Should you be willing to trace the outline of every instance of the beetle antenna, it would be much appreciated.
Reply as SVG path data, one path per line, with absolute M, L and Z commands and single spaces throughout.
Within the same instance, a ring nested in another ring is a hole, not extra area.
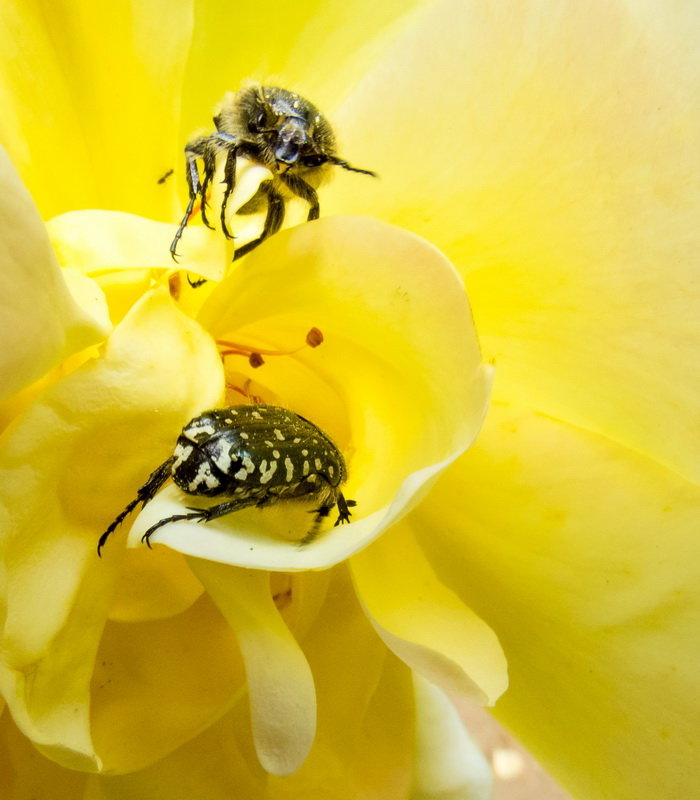
M 137 497 L 127 505 L 125 509 L 120 513 L 101 536 L 98 542 L 97 549 L 98 556 L 101 557 L 101 551 L 106 542 L 109 537 L 121 523 L 136 507 L 140 503 L 147 504 L 170 476 L 171 472 L 171 468 L 176 459 L 176 456 L 172 456 L 162 464 L 151 474 L 146 482 L 139 489 L 137 493 Z

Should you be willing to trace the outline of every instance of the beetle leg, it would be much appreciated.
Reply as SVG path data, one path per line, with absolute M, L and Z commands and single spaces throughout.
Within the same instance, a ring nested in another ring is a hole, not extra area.
M 308 531 L 302 539 L 297 543 L 300 548 L 311 543 L 319 534 L 322 521 L 329 516 L 334 504 L 327 506 L 322 506 L 312 511 L 315 515 L 314 519 Z
M 168 524 L 179 521 L 195 521 L 200 523 L 206 522 L 253 505 L 263 505 L 266 503 L 261 503 L 260 498 L 243 498 L 226 501 L 208 508 L 190 508 L 190 513 L 174 515 L 161 520 L 149 528 L 142 537 L 142 541 L 150 548 L 150 538 L 160 528 Z
M 356 501 L 352 500 L 347 500 L 340 491 L 336 502 L 338 507 L 339 515 L 333 526 L 337 526 L 343 523 L 349 523 L 351 514 L 348 507 L 353 507 L 356 505 Z
M 256 238 L 236 249 L 233 260 L 237 260 L 250 252 L 259 245 L 266 239 L 278 231 L 283 224 L 285 212 L 285 202 L 283 197 L 274 188 L 272 181 L 268 180 L 261 183 L 259 191 L 267 195 L 268 207 L 263 229 L 260 235 Z
M 175 456 L 171 456 L 168 460 L 159 466 L 156 470 L 152 472 L 147 481 L 138 490 L 136 499 L 130 502 L 122 512 L 117 517 L 102 535 L 99 540 L 97 548 L 97 553 L 101 558 L 101 550 L 108 538 L 125 518 L 134 510 L 139 503 L 143 503 L 144 507 L 154 497 L 156 493 L 171 475 L 171 467 L 175 460 Z
M 278 176 L 286 186 L 295 194 L 307 202 L 310 207 L 307 217 L 307 221 L 311 221 L 319 218 L 320 214 L 320 207 L 317 193 L 315 189 L 300 177 L 296 175 L 290 175 L 285 173 Z

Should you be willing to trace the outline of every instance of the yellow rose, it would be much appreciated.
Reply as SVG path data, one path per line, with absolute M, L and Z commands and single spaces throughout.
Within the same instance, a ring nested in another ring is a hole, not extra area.
M 313 12 L 280 4 L 265 10 L 198 3 L 193 28 L 190 5 L 152 3 L 127 14 L 113 7 L 7 11 L 2 137 L 45 217 L 92 206 L 172 220 L 180 208 L 171 183 L 157 184 L 183 142 L 221 94 L 244 77 L 274 73 L 331 112 L 348 157 L 381 173 L 380 184 L 346 174 L 324 189 L 321 212 L 369 213 L 412 230 L 439 244 L 465 276 L 486 356 L 496 364 L 495 400 L 483 434 L 416 510 L 351 559 L 330 571 L 275 577 L 271 595 L 305 600 L 277 614 L 262 570 L 229 582 L 233 567 L 189 556 L 164 548 L 129 550 L 116 604 L 110 607 L 118 554 L 96 565 L 87 532 L 130 499 L 150 458 L 220 385 L 212 342 L 160 292 L 141 297 L 153 276 L 133 270 L 99 275 L 115 320 L 128 311 L 103 356 L 49 389 L 7 433 L 3 455 L 9 486 L 32 502 L 12 504 L 11 517 L 26 520 L 5 563 L 8 603 L 2 689 L 21 728 L 57 762 L 82 769 L 95 768 L 94 742 L 115 770 L 144 769 L 125 776 L 65 779 L 108 797 L 171 797 L 234 792 L 350 797 L 410 790 L 413 715 L 408 670 L 378 643 L 445 690 L 496 699 L 504 683 L 495 638 L 469 607 L 489 623 L 504 645 L 512 686 L 495 709 L 578 797 L 690 797 L 698 781 L 695 742 L 698 730 L 696 485 L 697 325 L 692 283 L 697 189 L 694 6 L 615 3 L 583 9 L 571 3 L 473 4 L 438 2 L 412 8 L 326 2 Z M 333 381 L 343 400 L 321 423 L 341 440 L 361 442 L 352 472 L 380 485 L 368 494 L 378 505 L 417 464 L 398 456 L 425 431 L 398 413 L 407 394 L 433 421 L 447 461 L 450 438 L 465 446 L 479 411 L 454 419 L 453 380 L 466 392 L 464 369 L 451 373 L 449 343 L 437 342 L 435 370 L 393 397 L 384 394 L 392 341 L 364 330 L 385 364 Z M 267 327 L 265 303 L 286 300 L 274 272 L 299 279 L 292 265 L 297 247 L 333 268 L 335 246 L 368 265 L 364 233 L 379 261 L 391 262 L 405 236 L 370 220 L 331 218 L 277 236 L 204 299 L 201 321 L 216 337 L 229 325 L 255 324 L 278 345 L 289 344 L 289 328 Z M 92 298 L 93 323 L 67 299 L 51 338 L 33 337 L 20 376 L 25 384 L 68 353 L 93 343 L 104 326 Z M 275 710 L 311 693 L 304 662 L 310 664 L 319 712 L 318 735 L 305 765 L 292 777 L 264 777 L 250 747 L 281 764 L 300 761 L 297 732 L 309 734 L 309 699 L 274 728 Z M 85 263 L 68 258 L 70 214 L 55 222 L 52 234 L 64 263 L 81 268 L 163 267 L 168 259 L 149 232 L 134 240 L 134 259 L 99 260 L 91 243 Z M 386 476 L 370 458 L 370 443 L 384 433 L 397 456 Z M 420 764 L 413 768 L 415 796 L 430 797 L 443 789 Z M 438 255 L 411 239 L 402 282 L 422 251 L 438 275 Z M 316 314 L 329 296 L 293 297 L 299 332 L 304 298 Z M 241 696 L 243 655 L 248 674 L 254 734 Z M 191 228 L 186 232 L 198 254 L 219 246 Z M 6 713 L 2 720 L 11 755 L 22 748 Z M 435 700 L 424 687 L 416 693 L 418 731 L 424 729 L 421 703 Z M 319 541 L 308 555 L 331 548 L 351 527 Z M 218 532 L 199 530 L 194 546 L 207 548 Z M 404 380 L 420 346 L 408 339 Z M 94 409 L 87 379 L 102 379 Z M 268 364 L 282 373 L 304 356 Z M 125 218 L 110 216 L 98 230 L 112 231 Z M 61 72 L 53 66 L 53 43 L 60 38 Z M 191 311 L 200 301 L 184 291 L 181 306 Z M 433 328 L 450 340 L 449 315 Z M 39 776 L 24 749 L 17 763 Z M 363 272 L 357 280 L 371 297 L 371 278 Z M 175 525 L 158 538 L 177 545 Z M 152 224 L 129 219 L 126 227 L 146 231 Z M 112 448 L 96 452 L 97 431 Z M 278 375 L 284 388 L 305 380 Z M 31 451 L 35 473 L 21 476 Z M 31 398 L 14 399 L 7 418 Z M 341 674 L 361 675 L 346 688 Z

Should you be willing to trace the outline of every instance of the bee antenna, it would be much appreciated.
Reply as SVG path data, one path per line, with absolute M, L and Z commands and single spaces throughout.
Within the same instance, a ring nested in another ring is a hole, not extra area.
M 348 171 L 364 174 L 374 177 L 378 177 L 377 173 L 372 171 L 354 167 L 348 162 L 335 156 L 329 156 L 327 161 Z

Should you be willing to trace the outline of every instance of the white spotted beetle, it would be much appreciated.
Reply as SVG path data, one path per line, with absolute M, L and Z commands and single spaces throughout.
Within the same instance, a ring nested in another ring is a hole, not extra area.
M 348 477 L 343 455 L 327 434 L 310 421 L 284 408 L 263 404 L 252 404 L 209 410 L 192 419 L 182 430 L 172 455 L 156 469 L 139 489 L 136 496 L 101 535 L 97 548 L 98 556 L 108 538 L 125 518 L 141 503 L 145 506 L 169 478 L 186 494 L 209 497 L 222 496 L 227 500 L 207 508 L 190 508 L 187 513 L 173 515 L 160 520 L 146 531 L 141 540 L 150 547 L 150 539 L 155 531 L 172 522 L 187 520 L 206 522 L 250 506 L 265 507 L 283 500 L 304 499 L 319 503 L 311 527 L 299 544 L 309 544 L 316 536 L 322 521 L 336 505 L 340 514 L 335 524 L 348 522 L 355 502 L 344 497 L 341 487 Z

